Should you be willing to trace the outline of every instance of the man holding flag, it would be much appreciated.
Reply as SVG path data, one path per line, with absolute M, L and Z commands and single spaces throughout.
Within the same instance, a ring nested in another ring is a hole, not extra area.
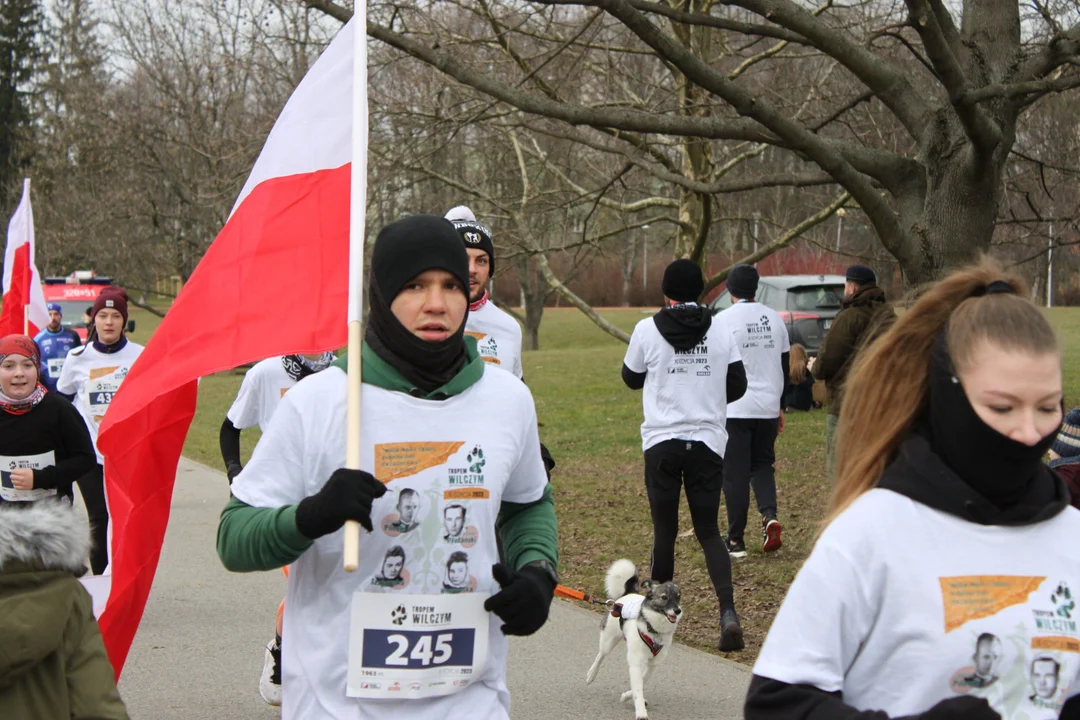
M 370 311 L 363 349 L 362 470 L 346 470 L 346 375 L 337 367 L 304 379 L 287 393 L 247 466 L 232 483 L 233 497 L 221 515 L 217 550 L 227 568 L 237 571 L 267 570 L 292 563 L 284 623 L 283 718 L 509 718 L 509 697 L 505 682 L 508 635 L 530 635 L 545 623 L 557 581 L 557 523 L 538 443 L 535 409 L 528 389 L 508 373 L 489 372 L 464 328 L 468 312 L 468 257 L 452 225 L 442 218 L 421 215 L 405 218 L 382 229 L 374 246 L 369 293 Z M 462 505 L 477 531 L 461 592 L 442 593 L 446 562 L 460 548 L 443 540 L 442 505 Z M 356 520 L 367 530 L 359 542 L 359 569 L 352 575 L 343 572 L 343 525 Z M 409 530 L 396 529 L 395 498 L 404 486 L 416 490 L 421 501 Z M 407 558 L 394 586 L 378 583 L 384 557 L 390 548 L 401 548 Z M 506 564 L 500 563 L 495 534 L 501 535 Z

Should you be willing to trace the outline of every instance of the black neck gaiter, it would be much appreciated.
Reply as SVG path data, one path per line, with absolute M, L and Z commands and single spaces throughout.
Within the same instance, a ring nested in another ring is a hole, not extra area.
M 384 298 L 376 280 L 372 278 L 369 284 L 369 314 L 364 339 L 376 354 L 422 391 L 429 393 L 450 382 L 469 360 L 463 338 L 468 308 L 459 328 L 451 337 L 439 342 L 428 342 L 414 335 L 400 323 L 391 310 L 390 305 Z
M 1037 476 L 1042 459 L 1057 435 L 1057 428 L 1034 446 L 1012 440 L 988 426 L 973 409 L 956 375 L 943 333 L 934 346 L 930 370 L 928 414 L 932 445 L 935 452 L 960 478 L 999 509 L 1011 508 L 1023 499 Z

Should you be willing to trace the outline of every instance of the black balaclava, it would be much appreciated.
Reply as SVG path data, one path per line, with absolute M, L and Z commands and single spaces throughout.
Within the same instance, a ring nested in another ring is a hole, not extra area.
M 956 375 L 943 332 L 935 344 L 930 365 L 928 415 L 932 446 L 937 455 L 965 482 L 999 509 L 1011 508 L 1024 498 L 1037 475 L 1043 457 L 1056 438 L 1057 428 L 1033 447 L 1011 439 L 991 428 L 977 415 Z
M 374 352 L 423 392 L 429 393 L 448 383 L 467 362 L 466 346 L 463 339 L 468 310 L 468 257 L 459 235 L 450 221 L 431 215 L 413 215 L 389 224 L 380 231 L 373 249 L 369 287 L 369 313 L 365 339 Z M 401 324 L 391 310 L 391 303 L 407 282 L 423 272 L 432 269 L 444 269 L 460 280 L 466 301 L 466 313 L 459 328 L 451 337 L 439 342 L 428 342 L 416 336 Z

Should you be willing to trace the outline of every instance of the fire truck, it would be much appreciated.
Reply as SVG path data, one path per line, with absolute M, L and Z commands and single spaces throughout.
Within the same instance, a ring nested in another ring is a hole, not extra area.
M 88 313 L 101 291 L 112 285 L 112 277 L 97 276 L 95 272 L 90 270 L 79 270 L 66 277 L 46 277 L 43 281 L 43 290 L 46 303 L 57 303 L 61 306 L 63 318 L 62 323 L 63 327 L 75 330 L 79 335 L 82 341 L 86 341 L 88 329 L 83 316 Z M 128 332 L 134 330 L 135 321 L 128 321 Z

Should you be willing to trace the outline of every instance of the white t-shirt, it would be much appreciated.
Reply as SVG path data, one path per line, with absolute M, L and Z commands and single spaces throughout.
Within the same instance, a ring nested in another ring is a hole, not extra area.
M 298 383 L 285 371 L 281 357 L 274 357 L 259 362 L 249 369 L 245 375 L 237 396 L 227 414 L 229 421 L 238 429 L 246 429 L 257 425 L 265 432 L 285 393 Z
M 520 326 L 514 318 L 494 305 L 489 299 L 477 310 L 471 310 L 468 316 L 464 332 L 476 339 L 478 352 L 485 362 L 508 371 L 520 379 L 524 376 L 521 363 L 522 343 L 522 332 Z
M 776 311 L 758 302 L 739 301 L 714 317 L 714 324 L 733 334 L 739 347 L 748 382 L 745 396 L 729 404 L 727 410 L 727 418 L 756 419 L 770 419 L 778 417 L 785 383 L 781 362 L 781 354 L 791 351 L 788 333 L 783 321 Z
M 455 550 L 467 553 L 468 588 L 487 597 L 499 589 L 490 572 L 498 560 L 494 524 L 502 501 L 525 503 L 540 500 L 547 482 L 539 447 L 535 408 L 528 388 L 508 373 L 488 372 L 465 392 L 443 401 L 426 400 L 364 384 L 362 399 L 362 467 L 388 484 L 388 492 L 373 504 L 374 533 L 361 532 L 360 566 L 354 574 L 343 571 L 343 530 L 319 539 L 291 567 L 284 620 L 283 715 L 285 719 L 333 718 L 341 720 L 509 718 L 509 697 L 505 682 L 507 643 L 498 617 L 490 614 L 488 663 L 479 680 L 453 695 L 421 700 L 357 700 L 346 696 L 350 607 L 355 591 L 436 594 L 443 592 L 447 560 Z M 297 503 L 320 490 L 333 471 L 345 465 L 346 374 L 334 367 L 301 380 L 285 397 L 247 466 L 231 485 L 234 496 L 255 507 L 278 507 Z M 400 582 L 385 583 L 382 563 L 393 546 L 401 546 L 406 556 Z M 447 528 L 443 510 L 451 504 L 465 507 L 464 528 Z M 398 511 L 403 490 L 409 490 L 409 517 Z
M 730 332 L 719 331 L 715 324 L 710 327 L 701 343 L 688 351 L 678 351 L 665 340 L 651 317 L 636 324 L 623 363 L 634 373 L 647 373 L 643 393 L 644 422 L 641 427 L 644 451 L 665 440 L 675 439 L 703 442 L 718 455 L 723 456 L 727 441 L 726 422 L 726 385 L 728 365 L 742 359 Z
M 100 424 L 116 392 L 132 366 L 143 350 L 143 346 L 129 341 L 118 352 L 108 354 L 100 352 L 90 343 L 80 352 L 72 352 L 68 354 L 57 383 L 57 390 L 61 393 L 75 396 L 73 402 L 87 426 L 92 439 L 99 464 L 103 462 L 103 457 L 97 450 L 97 435 Z
M 829 692 L 842 691 L 844 702 L 860 710 L 882 710 L 892 717 L 923 713 L 941 700 L 966 694 L 985 698 L 1005 720 L 1049 720 L 1057 717 L 1066 699 L 1080 693 L 1080 554 L 1080 511 L 1070 507 L 1048 521 L 1025 527 L 981 526 L 928 507 L 890 490 L 874 489 L 860 497 L 826 529 L 794 581 L 769 632 L 753 673 L 789 684 L 809 684 Z

